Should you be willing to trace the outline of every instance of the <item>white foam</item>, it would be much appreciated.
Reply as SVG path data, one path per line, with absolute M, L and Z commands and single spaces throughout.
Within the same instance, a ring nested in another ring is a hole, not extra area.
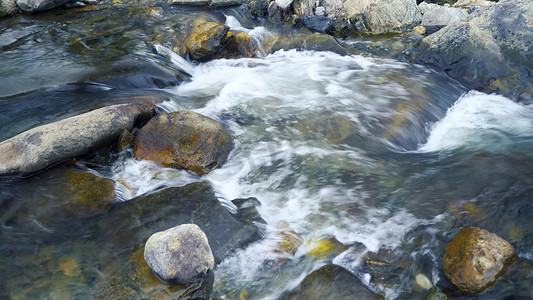
M 475 91 L 471 91 L 460 98 L 448 111 L 443 119 L 430 126 L 430 132 L 427 142 L 419 147 L 419 151 L 428 152 L 450 150 L 461 148 L 494 152 L 506 149 L 513 144 L 512 139 L 516 137 L 533 137 L 533 112 L 532 108 L 513 101 L 503 96 L 497 95 L 490 95 Z

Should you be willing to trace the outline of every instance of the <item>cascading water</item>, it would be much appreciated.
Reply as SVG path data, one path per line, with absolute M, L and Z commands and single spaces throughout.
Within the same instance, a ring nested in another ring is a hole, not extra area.
M 260 201 L 259 213 L 266 223 L 263 227 L 264 238 L 230 255 L 216 267 L 215 297 L 237 298 L 243 290 L 249 299 L 279 299 L 292 290 L 312 271 L 327 263 L 341 265 L 360 278 L 368 287 L 390 299 L 421 299 L 425 294 L 415 284 L 416 275 L 423 274 L 434 285 L 441 281 L 441 259 L 444 246 L 457 228 L 472 225 L 480 226 L 511 239 L 524 266 L 533 257 L 530 195 L 533 178 L 531 174 L 533 135 L 532 107 L 514 102 L 502 96 L 468 91 L 446 76 L 419 66 L 388 59 L 309 51 L 279 51 L 258 59 L 223 59 L 192 65 L 163 45 L 155 43 L 155 52 L 169 60 L 171 67 L 191 76 L 190 81 L 156 90 L 171 99 L 158 105 L 161 111 L 193 110 L 221 122 L 233 134 L 235 145 L 226 164 L 201 178 L 185 171 L 161 168 L 152 163 L 134 160 L 128 152 L 121 153 L 110 166 L 88 166 L 92 171 L 116 181 L 119 198 L 124 201 L 166 186 L 180 186 L 201 180 L 209 180 L 223 205 L 232 211 L 231 199 L 253 197 Z M 515 273 L 501 290 L 493 290 L 481 297 L 528 296 L 531 276 Z M 370 254 L 386 257 L 395 269 L 384 283 L 365 263 Z M 264 27 L 245 29 L 232 17 L 227 15 L 226 22 L 230 27 L 246 30 L 258 42 L 270 34 Z M 313 255 L 318 242 L 332 239 L 344 247 L 338 253 Z M 2 242 L 9 242 L 22 233 L 10 234 L 10 219 L 20 207 L 13 207 L 1 216 L 4 228 Z M 23 184 L 11 187 L 6 184 L 1 195 L 6 199 L 23 196 L 36 197 L 37 192 L 26 192 Z M 302 242 L 294 252 L 280 251 L 280 243 L 289 232 Z M 92 95 L 121 94 L 110 85 L 93 85 Z M 55 91 L 68 99 L 70 91 Z M 0 106 L 14 98 L 4 98 Z M 154 56 L 140 51 L 136 55 Z M 56 108 L 65 105 L 61 100 Z

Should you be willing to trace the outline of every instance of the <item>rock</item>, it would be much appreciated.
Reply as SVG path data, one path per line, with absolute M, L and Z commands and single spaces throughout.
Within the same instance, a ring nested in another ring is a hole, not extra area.
M 281 49 L 286 50 L 296 49 L 299 50 L 328 51 L 343 55 L 347 55 L 350 53 L 340 45 L 334 37 L 327 34 L 317 33 L 308 34 L 302 33 L 294 34 L 287 36 L 278 37 L 270 47 L 265 47 L 265 51 L 272 53 Z
M 477 89 L 487 92 L 496 92 L 512 98 L 522 100 L 533 99 L 533 55 L 533 43 L 533 2 L 528 0 L 502 0 L 496 4 L 481 8 L 468 16 L 465 20 L 454 23 L 425 38 L 420 42 L 418 51 L 414 53 L 415 62 L 427 64 L 445 72 L 470 88 Z
M 15 14 L 18 12 L 18 8 L 14 0 L 0 0 L 0 19 L 1 17 L 10 16 Z
M 20 9 L 25 12 L 36 12 L 48 10 L 57 7 L 61 6 L 69 2 L 69 0 L 16 0 L 15 2 Z
M 216 197 L 210 184 L 206 181 L 189 184 L 182 187 L 172 187 L 159 190 L 147 195 L 142 195 L 125 202 L 116 203 L 108 213 L 98 222 L 98 226 L 103 232 L 99 238 L 98 242 L 108 245 L 116 245 L 120 251 L 130 251 L 138 245 L 143 244 L 154 233 L 182 224 L 193 223 L 199 226 L 206 235 L 213 253 L 214 259 L 217 264 L 234 251 L 247 245 L 261 238 L 257 226 L 251 223 L 245 223 L 240 221 L 222 205 Z
M 225 40 L 228 40 L 221 51 L 214 56 L 217 58 L 236 58 L 247 57 L 249 58 L 256 57 L 256 52 L 257 50 L 251 36 L 244 32 L 237 32 L 229 31 L 226 35 Z
M 374 34 L 379 34 L 391 32 L 402 32 L 409 26 L 413 27 L 420 24 L 422 16 L 415 0 L 346 0 L 343 4 L 343 8 L 346 15 L 352 23 L 356 25 L 358 31 L 370 32 Z
M 430 290 L 433 286 L 432 282 L 427 278 L 427 276 L 421 273 L 420 273 L 416 275 L 415 280 L 416 284 L 421 288 L 424 290 Z
M 497 277 L 504 273 L 515 254 L 513 246 L 496 235 L 480 228 L 474 227 L 469 227 L 460 230 L 454 238 L 445 248 L 445 252 L 443 258 L 443 268 L 446 276 L 457 288 L 460 292 L 472 294 L 481 292 L 496 281 Z
M 316 15 L 312 16 L 308 16 L 303 18 L 303 20 L 305 24 L 309 29 L 320 32 L 325 33 L 329 30 L 333 23 L 332 19 L 328 17 L 324 16 L 319 16 Z
M 335 265 L 326 265 L 308 275 L 299 286 L 296 291 L 289 294 L 281 298 L 294 300 L 299 299 L 304 299 L 308 300 L 315 299 L 319 299 L 324 300 L 329 299 L 333 300 L 342 299 L 354 299 L 355 294 L 357 299 L 382 299 L 367 288 L 358 278 L 342 267 Z
M 192 32 L 186 39 L 186 45 L 192 59 L 200 61 L 206 61 L 223 48 L 222 41 L 229 29 L 229 27 L 223 24 L 209 21 L 204 18 L 194 20 Z
M 151 235 L 145 246 L 144 258 L 150 267 L 159 278 L 166 282 L 182 284 L 189 284 L 201 281 L 214 266 L 214 258 L 205 233 L 196 224 L 183 224 Z
M 352 134 L 355 130 L 355 124 L 351 120 L 344 116 L 338 115 L 334 115 L 332 116 L 323 116 L 313 119 L 301 121 L 296 124 L 296 128 L 308 136 L 315 136 L 323 139 L 332 144 L 339 144 Z
M 169 3 L 171 5 L 182 5 L 201 6 L 205 6 L 210 4 L 210 0 L 170 0 Z
M 465 19 L 467 15 L 464 11 L 458 8 L 439 6 L 435 8 L 428 11 L 423 14 L 421 26 L 431 29 L 430 33 L 438 30 L 445 26 L 449 25 L 455 22 Z
M 469 8 L 477 6 L 482 7 L 483 7 L 495 4 L 497 2 L 485 0 L 458 0 L 454 5 L 455 7 L 462 8 Z
M 158 115 L 152 119 L 138 131 L 134 143 L 134 157 L 139 160 L 150 160 L 166 167 L 189 170 L 198 175 L 203 175 L 220 166 L 225 162 L 232 147 L 232 141 L 231 137 L 221 124 L 214 120 L 190 111 L 180 111 L 171 113 Z
M 424 299 L 427 300 L 447 300 L 447 296 L 438 288 L 436 287 L 432 287 L 434 288 L 429 289 Z
M 268 0 L 250 0 L 248 1 L 247 2 L 247 7 L 253 19 L 261 18 L 265 18 L 267 16 L 267 12 L 269 5 L 269 4 Z
M 118 139 L 117 146 L 118 153 L 119 152 L 121 152 L 128 148 L 133 144 L 135 136 L 127 130 L 124 130 L 120 135 Z
M 413 31 L 417 33 L 422 35 L 426 33 L 426 28 L 422 26 L 417 26 L 413 28 Z
M 312 240 L 306 242 L 306 246 L 311 249 L 306 253 L 306 256 L 320 259 L 334 255 L 338 255 L 348 248 L 345 246 L 332 236 L 331 238 L 327 239 Z
M 293 8 L 296 15 L 302 19 L 306 17 L 314 15 L 313 14 L 313 10 L 315 6 L 315 1 L 305 0 L 294 0 L 293 3 Z
M 102 108 L 83 114 L 31 129 L 0 143 L 0 175 L 20 174 L 25 175 L 33 173 L 66 159 L 85 154 L 100 147 L 114 143 L 123 130 L 130 130 L 137 122 L 144 121 L 151 117 L 155 105 L 143 104 L 122 104 Z
M 211 0 L 210 5 L 212 7 L 223 7 L 240 5 L 244 2 L 241 0 Z
M 73 215 L 94 215 L 106 212 L 114 201 L 116 201 L 115 184 L 113 180 L 97 176 L 92 173 L 86 171 L 67 169 L 64 173 L 66 184 L 66 192 L 71 194 L 66 205 Z

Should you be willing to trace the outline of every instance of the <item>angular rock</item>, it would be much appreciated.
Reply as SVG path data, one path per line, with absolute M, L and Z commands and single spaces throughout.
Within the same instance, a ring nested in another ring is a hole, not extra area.
M 134 144 L 134 157 L 139 160 L 150 160 L 166 167 L 189 170 L 198 175 L 203 175 L 220 166 L 225 162 L 232 147 L 232 141 L 231 137 L 221 124 L 216 121 L 196 113 L 188 111 L 180 111 L 171 113 L 158 115 L 152 119 L 140 129 L 136 136 Z
M 485 0 L 458 0 L 454 5 L 455 7 L 464 8 L 469 8 L 477 6 L 482 7 L 492 5 L 496 3 L 497 2 Z
M 302 18 L 306 17 L 314 15 L 313 14 L 313 10 L 315 6 L 315 1 L 303 0 L 294 0 L 293 3 L 293 7 L 294 11 L 298 17 Z
M 10 16 L 15 14 L 18 12 L 18 8 L 14 0 L 0 0 L 0 18 L 6 16 Z
M 253 223 L 245 223 L 238 220 L 218 201 L 210 184 L 206 181 L 189 184 L 182 187 L 172 187 L 160 190 L 147 195 L 143 195 L 125 202 L 118 203 L 99 221 L 99 226 L 105 233 L 100 236 L 100 242 L 120 247 L 121 251 L 130 251 L 127 247 L 137 247 L 141 244 L 143 245 L 152 234 L 181 224 L 192 223 L 198 225 L 207 236 L 216 264 L 220 263 L 228 254 L 257 240 L 261 237 L 258 229 Z
M 209 21 L 204 18 L 194 20 L 191 34 L 186 38 L 186 45 L 192 59 L 200 61 L 205 61 L 209 59 L 219 51 L 223 46 L 222 41 L 229 29 L 229 27 L 223 24 Z
M 201 6 L 205 6 L 210 4 L 210 0 L 170 0 L 169 3 L 171 5 L 182 5 Z
M 367 288 L 358 278 L 342 267 L 335 265 L 327 265 L 308 275 L 302 282 L 296 291 L 289 294 L 282 298 L 289 300 L 303 299 L 307 300 L 316 299 L 329 299 L 333 300 L 342 299 L 382 299 Z
M 36 172 L 63 160 L 85 154 L 100 147 L 114 143 L 123 130 L 130 130 L 138 122 L 144 121 L 150 118 L 155 106 L 148 104 L 123 104 L 106 107 L 29 130 L 0 143 L 0 175 L 20 174 L 24 175 Z
M 325 33 L 329 30 L 333 23 L 333 21 L 331 18 L 324 16 L 319 16 L 316 15 L 312 16 L 308 16 L 303 18 L 303 20 L 305 24 L 309 29 L 320 32 Z
M 432 29 L 433 32 L 443 27 L 464 19 L 467 17 L 467 14 L 462 10 L 458 8 L 439 6 L 435 8 L 428 11 L 423 14 L 421 26 L 426 27 L 428 29 Z
M 461 292 L 472 294 L 481 292 L 496 281 L 497 277 L 506 271 L 507 267 L 515 255 L 515 251 L 512 245 L 498 236 L 483 229 L 475 227 L 469 227 L 460 230 L 454 238 L 445 248 L 445 253 L 443 257 L 443 266 L 444 272 L 447 277 Z
M 353 24 L 358 27 L 358 31 L 370 32 L 374 34 L 379 34 L 391 32 L 402 32 L 409 26 L 413 27 L 420 24 L 422 17 L 417 5 L 416 0 L 347 0 L 343 2 L 343 8 L 346 15 Z
M 48 10 L 57 7 L 61 6 L 69 2 L 71 0 L 16 0 L 15 2 L 20 9 L 25 12 L 36 12 Z
M 144 258 L 150 267 L 159 278 L 166 282 L 182 284 L 189 284 L 202 281 L 209 271 L 213 269 L 214 265 L 214 258 L 205 233 L 196 224 L 183 224 L 151 235 L 145 246 Z
M 480 8 L 468 16 L 465 20 L 454 23 L 423 39 L 419 45 L 419 50 L 414 53 L 415 60 L 419 63 L 427 64 L 445 72 L 469 87 L 487 92 L 496 92 L 512 98 L 524 100 L 533 99 L 533 43 L 533 2 L 528 0 L 502 0 L 496 4 Z
M 244 2 L 241 0 L 211 0 L 210 5 L 212 7 L 223 7 L 240 5 Z

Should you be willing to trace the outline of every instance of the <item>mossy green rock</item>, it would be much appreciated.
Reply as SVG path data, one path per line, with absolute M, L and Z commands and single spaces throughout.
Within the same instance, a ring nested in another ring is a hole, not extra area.
M 222 41 L 229 29 L 229 27 L 223 24 L 209 21 L 204 18 L 194 20 L 192 31 L 186 40 L 186 45 L 192 59 L 203 61 L 208 60 L 222 49 Z
M 512 245 L 498 236 L 483 229 L 475 227 L 469 227 L 460 230 L 454 238 L 445 248 L 445 253 L 443 257 L 443 268 L 446 276 L 461 292 L 470 294 L 479 293 L 495 282 L 499 275 L 505 272 L 509 264 L 515 255 L 515 251 Z
M 134 144 L 134 158 L 141 160 L 151 160 L 163 166 L 179 169 L 187 169 L 198 175 L 203 175 L 220 166 L 225 162 L 232 147 L 232 140 L 229 134 L 220 123 L 202 115 L 188 111 L 179 111 L 171 113 L 158 115 L 152 119 L 137 133 Z
M 367 288 L 357 277 L 342 267 L 335 265 L 327 265 L 308 275 L 302 282 L 296 291 L 282 298 L 289 300 L 303 299 L 307 300 L 318 299 L 324 300 L 357 299 L 382 299 Z

